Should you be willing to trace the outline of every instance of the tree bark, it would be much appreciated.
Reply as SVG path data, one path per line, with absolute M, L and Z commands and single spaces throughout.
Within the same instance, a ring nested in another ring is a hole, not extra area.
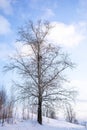
M 39 124 L 42 124 L 42 96 L 41 83 L 41 64 L 40 51 L 40 42 L 38 42 L 38 50 L 37 57 L 38 55 L 37 63 L 38 77 L 38 90 L 39 94 L 38 99 L 38 111 L 37 120 Z
M 39 98 L 38 101 L 38 113 L 37 120 L 41 125 L 42 123 L 42 102 Z

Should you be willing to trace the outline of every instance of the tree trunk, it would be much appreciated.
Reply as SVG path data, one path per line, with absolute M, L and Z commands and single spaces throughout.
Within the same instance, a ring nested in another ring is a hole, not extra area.
M 41 123 L 42 125 L 42 96 L 41 83 L 41 60 L 40 55 L 41 57 L 40 52 L 40 42 L 38 42 L 38 50 L 37 57 L 38 55 L 37 59 L 37 63 L 38 77 L 38 90 L 39 94 L 38 101 L 38 114 L 37 117 L 38 115 L 37 120 L 40 125 Z
M 37 121 L 40 123 L 38 124 L 42 124 L 42 102 L 39 98 L 38 100 L 38 114 Z

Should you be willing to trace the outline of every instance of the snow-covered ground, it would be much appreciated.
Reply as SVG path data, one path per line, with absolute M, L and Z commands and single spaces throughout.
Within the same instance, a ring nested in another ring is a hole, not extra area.
M 8 124 L 10 125 L 6 124 L 4 126 L 0 126 L 0 130 L 86 130 L 86 128 L 84 126 L 72 124 L 64 121 L 59 121 L 57 120 L 44 118 L 43 125 L 39 125 L 36 121 L 31 121 L 31 120 L 20 122 L 19 121 L 15 124 Z

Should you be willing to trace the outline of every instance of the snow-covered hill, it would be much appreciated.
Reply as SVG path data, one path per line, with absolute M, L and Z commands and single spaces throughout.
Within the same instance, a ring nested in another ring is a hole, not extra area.
M 5 126 L 1 127 L 3 126 L 0 126 L 0 130 L 86 130 L 86 128 L 84 126 L 72 124 L 64 121 L 60 121 L 51 119 L 47 120 L 49 119 L 44 119 L 43 124 L 44 125 L 40 125 L 35 121 L 27 120 L 29 121 L 17 122 L 18 123 L 11 125 L 12 124 L 7 125 L 9 124 L 5 124 Z

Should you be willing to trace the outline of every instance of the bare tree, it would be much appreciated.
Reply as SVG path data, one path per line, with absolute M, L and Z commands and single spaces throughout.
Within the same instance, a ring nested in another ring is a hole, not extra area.
M 6 118 L 6 105 L 7 97 L 6 92 L 4 88 L 3 87 L 0 91 L 0 120 L 2 120 L 2 127 L 4 123 L 4 122 Z
M 25 111 L 26 109 L 25 101 L 24 99 L 22 110 L 22 116 L 24 121 L 26 118 L 25 114 L 26 115 Z
M 72 104 L 66 104 L 65 107 L 65 115 L 66 121 L 70 122 L 71 123 L 76 123 L 76 115 L 71 105 Z
M 27 119 L 31 118 L 30 117 L 29 112 L 30 112 L 30 108 L 29 99 L 27 101 Z
M 57 119 L 56 118 L 55 110 L 51 110 L 51 108 L 49 112 L 49 117 L 53 119 Z
M 12 122 L 13 124 L 13 114 L 14 104 L 14 100 L 12 98 L 10 99 L 9 100 L 7 103 L 6 109 L 7 113 L 7 121 L 8 123 Z
M 30 51 L 23 53 L 21 53 L 17 51 L 17 54 L 13 57 L 11 59 L 10 63 L 8 63 L 5 67 L 6 70 L 11 70 L 15 69 L 18 74 L 21 75 L 21 79 L 22 83 L 16 83 L 17 89 L 19 93 L 19 98 L 23 100 L 24 99 L 29 99 L 35 104 L 36 102 L 37 108 L 37 120 L 41 125 L 42 123 L 42 107 L 46 104 L 51 104 L 57 101 L 57 103 L 64 101 L 62 102 L 64 102 L 72 100 L 73 98 L 74 91 L 71 89 L 67 89 L 66 87 L 62 86 L 62 83 L 66 80 L 64 76 L 64 73 L 66 69 L 74 67 L 73 66 L 73 64 L 69 58 L 68 54 L 63 53 L 62 49 L 54 44 L 51 44 L 51 42 L 47 40 L 47 36 L 48 36 L 51 29 L 52 29 L 52 25 L 48 22 L 47 21 L 43 22 L 42 21 L 38 21 L 37 24 L 33 24 L 33 22 L 29 21 L 26 25 L 20 28 L 19 27 L 18 35 L 19 37 L 17 41 L 21 43 L 22 42 L 23 43 L 23 47 L 28 47 L 26 48 Z
M 6 103 L 6 93 L 4 89 L 3 89 L 1 90 L 0 91 L 0 111 L 2 107 L 2 105 Z

